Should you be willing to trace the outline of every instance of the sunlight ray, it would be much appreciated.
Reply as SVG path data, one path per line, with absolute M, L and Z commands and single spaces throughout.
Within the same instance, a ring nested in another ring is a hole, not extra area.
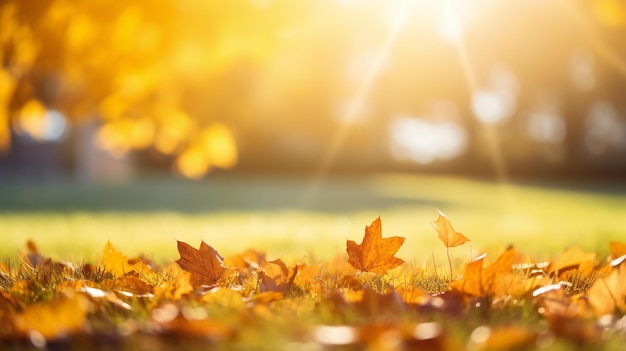
M 502 201 L 510 210 L 513 204 L 510 186 L 510 178 L 499 143 L 498 137 L 494 125 L 480 122 L 480 124 L 485 136 L 488 150 L 494 172 L 501 189 Z M 451 38 L 456 52 L 460 61 L 466 83 L 472 97 L 480 90 L 480 86 L 474 66 L 464 36 L 463 30 L 460 30 L 455 36 Z M 443 5 L 446 12 L 446 16 L 453 17 L 450 1 L 445 1 Z
M 377 51 L 373 61 L 365 72 L 364 77 L 348 107 L 342 119 L 343 121 L 336 130 L 321 160 L 317 166 L 309 183 L 305 190 L 302 202 L 306 205 L 310 203 L 314 198 L 316 193 L 328 172 L 341 148 L 352 122 L 357 118 L 362 111 L 371 90 L 389 54 L 389 52 L 399 33 L 405 21 L 411 2 L 410 0 L 404 0 L 398 7 L 396 14 L 388 32 L 381 46 Z

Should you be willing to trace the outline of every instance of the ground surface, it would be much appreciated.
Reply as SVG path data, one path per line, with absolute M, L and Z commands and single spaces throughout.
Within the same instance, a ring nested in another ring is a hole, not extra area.
M 582 183 L 558 184 L 508 184 L 459 178 L 388 174 L 329 178 L 312 186 L 309 179 L 295 176 L 215 177 L 196 183 L 150 179 L 118 185 L 78 184 L 60 181 L 42 183 L 2 182 L 0 186 L 0 230 L 4 242 L 0 249 L 0 324 L 0 348 L 100 349 L 187 349 L 384 350 L 531 349 L 544 350 L 594 349 L 620 350 L 626 334 L 626 286 L 626 245 L 608 242 L 626 242 L 626 188 L 621 184 Z M 346 239 L 365 244 L 364 227 L 381 216 L 383 237 L 406 237 L 399 251 L 375 245 L 346 255 Z M 472 241 L 450 249 L 452 263 L 431 224 L 439 209 L 449 215 L 456 229 Z M 391 254 L 407 262 L 399 266 L 370 271 L 370 262 L 393 262 Z M 200 245 L 202 239 L 226 257 L 226 269 L 220 264 L 216 253 Z M 477 257 L 487 251 L 487 259 Z

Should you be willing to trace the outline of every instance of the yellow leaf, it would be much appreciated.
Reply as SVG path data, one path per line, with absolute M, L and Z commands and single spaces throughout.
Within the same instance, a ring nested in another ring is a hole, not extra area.
M 166 269 L 163 273 L 163 281 L 158 285 L 154 287 L 153 292 L 156 300 L 160 299 L 173 300 L 179 300 L 184 295 L 194 290 L 190 282 L 191 274 L 181 269 L 179 265 L 172 263 Z
M 134 264 L 130 264 L 126 256 L 124 256 L 121 252 L 116 250 L 110 242 L 111 241 L 107 241 L 103 251 L 103 262 L 105 269 L 111 272 L 114 276 L 119 277 L 131 272 L 147 272 L 151 271 L 146 265 L 141 262 L 138 262 Z
M 451 224 L 451 223 L 447 216 L 438 209 L 438 217 L 433 223 L 432 221 L 433 226 L 437 232 L 439 237 L 442 241 L 446 247 L 453 247 L 461 245 L 466 242 L 471 240 L 462 234 L 455 231 Z

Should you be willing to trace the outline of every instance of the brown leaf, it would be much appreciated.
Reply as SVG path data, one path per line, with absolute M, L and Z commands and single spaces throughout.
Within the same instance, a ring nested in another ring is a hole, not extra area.
M 389 270 L 401 265 L 404 261 L 394 256 L 403 243 L 405 238 L 396 236 L 382 239 L 382 224 L 379 216 L 370 226 L 366 226 L 365 230 L 365 234 L 362 244 L 357 244 L 351 240 L 347 240 L 347 252 L 349 256 L 348 262 L 355 268 L 365 272 L 371 272 L 379 274 L 384 274 Z
M 447 216 L 438 209 L 438 216 L 436 220 L 432 222 L 433 226 L 437 232 L 439 237 L 446 247 L 453 247 L 461 245 L 466 242 L 471 240 L 462 234 L 455 231 L 451 224 L 451 223 Z
M 217 285 L 218 281 L 225 276 L 226 269 L 223 265 L 223 259 L 214 248 L 202 241 L 199 249 L 196 249 L 184 242 L 177 241 L 180 259 L 175 262 L 184 270 L 191 273 L 190 283 L 195 288 L 202 286 L 213 286 Z

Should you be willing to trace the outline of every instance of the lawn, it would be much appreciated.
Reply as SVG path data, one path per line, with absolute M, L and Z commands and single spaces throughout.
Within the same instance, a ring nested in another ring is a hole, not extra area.
M 0 347 L 19 350 L 41 348 L 79 350 L 97 347 L 103 350 L 179 349 L 296 350 L 460 350 L 531 349 L 542 350 L 594 349 L 620 350 L 626 333 L 626 298 L 624 261 L 626 245 L 611 246 L 612 262 L 607 264 L 610 241 L 626 242 L 626 191 L 622 184 L 505 184 L 461 178 L 390 174 L 335 176 L 317 184 L 299 176 L 227 177 L 214 176 L 196 183 L 150 178 L 118 185 L 84 184 L 59 181 L 35 184 L 3 182 L 0 186 L 0 228 L 3 240 L 0 255 L 7 264 L 0 265 L 0 325 Z M 437 208 L 447 214 L 457 230 L 472 240 L 450 250 L 454 273 L 451 281 L 446 250 L 430 223 L 437 218 Z M 406 238 L 398 251 L 373 233 L 377 216 L 382 218 L 382 238 L 397 236 Z M 39 255 L 31 246 L 28 260 L 18 258 L 30 238 L 38 245 Z M 226 257 L 226 267 L 209 246 L 199 245 L 203 239 Z M 574 250 L 563 251 L 573 246 L 600 253 L 599 257 Z M 356 241 L 346 255 L 346 239 Z
M 345 252 L 345 240 L 358 238 L 366 225 L 378 216 L 382 218 L 384 235 L 397 235 L 407 238 L 398 256 L 416 265 L 431 264 L 433 253 L 438 264 L 443 262 L 444 253 L 430 223 L 436 218 L 438 208 L 450 217 L 456 229 L 470 238 L 472 243 L 452 251 L 459 264 L 485 251 L 499 252 L 510 244 L 536 258 L 555 254 L 573 245 L 606 254 L 608 241 L 626 241 L 626 185 L 595 183 L 552 183 L 506 184 L 472 179 L 402 174 L 375 174 L 331 177 L 313 187 L 308 178 L 296 176 L 214 176 L 200 182 L 171 181 L 155 178 L 115 185 L 74 184 L 66 180 L 33 184 L 4 182 L 0 187 L 0 229 L 3 239 L 0 257 L 13 259 L 28 239 L 34 240 L 42 251 L 56 258 L 77 261 L 98 259 L 108 239 L 129 256 L 142 254 L 161 262 L 177 259 L 176 240 L 197 243 L 204 239 L 226 256 L 253 247 L 266 252 L 274 258 L 326 258 Z

